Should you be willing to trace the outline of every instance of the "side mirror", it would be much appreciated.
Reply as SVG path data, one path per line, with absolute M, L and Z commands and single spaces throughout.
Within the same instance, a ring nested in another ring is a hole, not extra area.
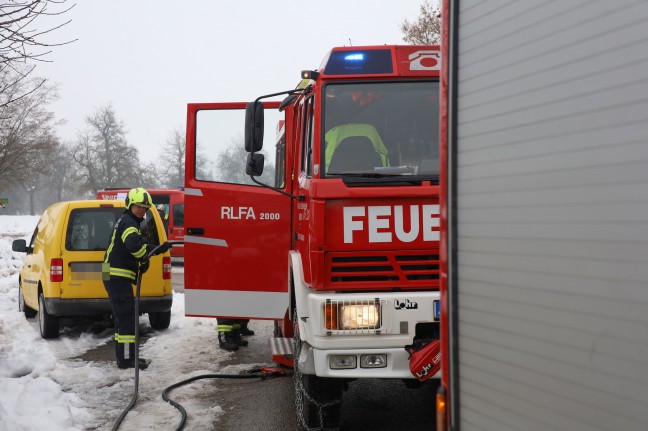
M 12 251 L 18 252 L 22 252 L 26 253 L 27 251 L 27 245 L 25 240 L 23 239 L 17 239 L 12 242 Z
M 245 150 L 248 152 L 257 152 L 261 150 L 263 146 L 264 120 L 264 109 L 262 103 L 257 101 L 258 102 L 249 102 L 246 107 L 245 118 Z
M 248 154 L 246 166 L 246 174 L 251 176 L 255 176 L 257 177 L 262 175 L 264 167 L 264 155 L 259 153 L 252 153 Z
M 279 109 L 280 113 L 281 112 L 284 110 L 296 100 L 297 100 L 297 96 L 293 94 L 292 94 L 288 96 L 281 102 Z

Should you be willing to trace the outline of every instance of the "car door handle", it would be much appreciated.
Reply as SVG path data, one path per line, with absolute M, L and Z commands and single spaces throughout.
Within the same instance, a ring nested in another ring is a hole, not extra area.
M 188 235 L 204 235 L 204 228 L 193 228 L 191 227 L 186 230 Z

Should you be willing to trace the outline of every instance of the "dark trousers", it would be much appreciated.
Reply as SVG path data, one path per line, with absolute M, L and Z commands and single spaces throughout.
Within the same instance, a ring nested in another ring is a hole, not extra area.
M 120 335 L 135 335 L 135 321 L 134 310 L 135 306 L 132 286 L 133 282 L 129 279 L 118 277 L 111 277 L 111 279 L 102 281 L 108 293 L 111 305 L 115 327 L 115 332 Z
M 218 328 L 218 332 L 231 332 L 240 329 L 242 324 L 249 322 L 249 319 L 235 319 L 217 318 Z

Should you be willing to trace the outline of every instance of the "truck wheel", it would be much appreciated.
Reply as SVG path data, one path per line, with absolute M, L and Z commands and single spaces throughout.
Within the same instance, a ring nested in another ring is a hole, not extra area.
M 39 309 L 38 314 L 40 331 L 42 338 L 47 339 L 59 338 L 59 322 L 58 318 L 47 313 L 45 305 L 44 296 L 42 292 L 39 295 Z
M 295 399 L 299 428 L 305 431 L 315 429 L 338 430 L 340 426 L 341 399 L 344 386 L 344 381 L 340 379 L 324 378 L 313 375 L 305 375 L 299 371 L 298 364 L 302 343 L 299 335 L 297 310 L 295 309 L 293 316 L 294 334 L 293 338 L 294 372 L 293 378 L 295 386 Z
M 171 310 L 164 312 L 148 313 L 149 317 L 149 321 L 152 328 L 158 330 L 164 330 L 168 328 L 170 324 L 171 318 Z
M 35 310 L 25 304 L 24 299 L 24 295 L 22 287 L 22 282 L 19 282 L 19 296 L 18 301 L 19 311 L 23 312 L 26 318 L 32 318 L 36 316 L 37 314 L 37 310 Z

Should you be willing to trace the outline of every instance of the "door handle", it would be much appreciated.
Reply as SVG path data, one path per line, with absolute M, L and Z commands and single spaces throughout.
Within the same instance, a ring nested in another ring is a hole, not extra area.
M 186 229 L 188 235 L 204 235 L 204 228 L 194 228 L 190 227 Z

